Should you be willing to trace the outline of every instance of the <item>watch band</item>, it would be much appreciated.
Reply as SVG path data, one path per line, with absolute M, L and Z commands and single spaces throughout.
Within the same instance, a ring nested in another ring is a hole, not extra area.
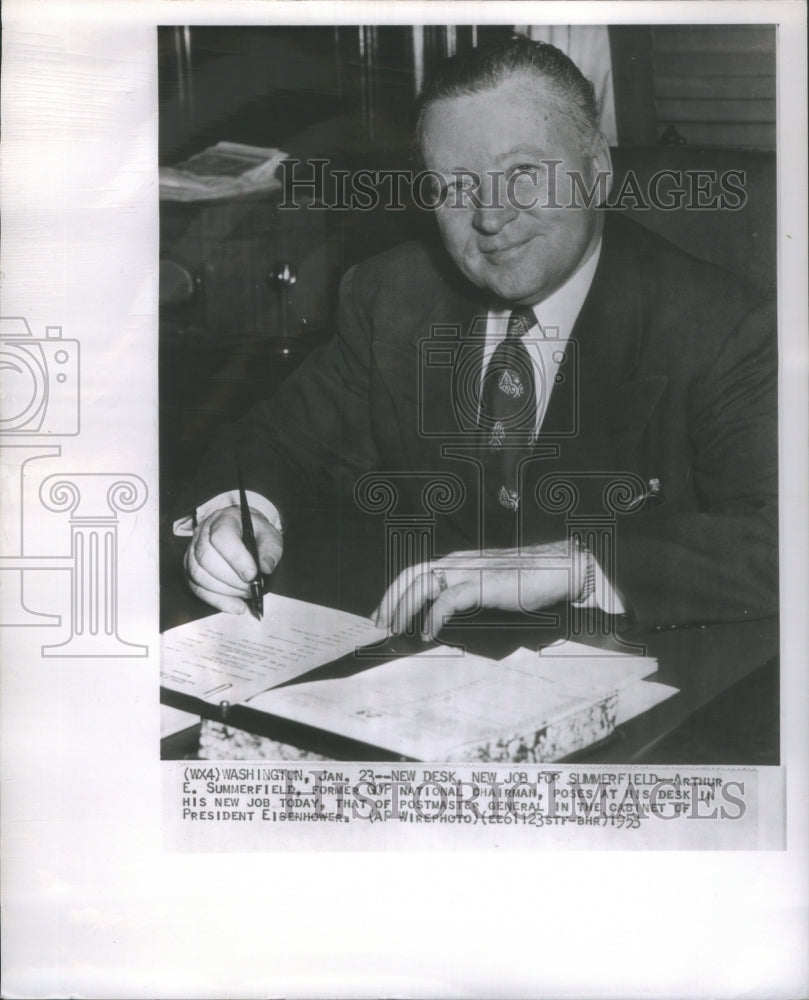
M 591 551 L 581 544 L 580 540 L 576 538 L 576 545 L 579 555 L 579 560 L 578 565 L 580 569 L 581 587 L 577 598 L 574 603 L 583 604 L 590 600 L 595 592 L 595 560 Z

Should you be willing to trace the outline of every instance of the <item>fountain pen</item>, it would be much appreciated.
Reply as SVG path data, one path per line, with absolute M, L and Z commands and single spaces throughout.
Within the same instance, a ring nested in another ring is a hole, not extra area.
M 260 568 L 258 549 L 253 527 L 251 512 L 247 500 L 242 478 L 241 471 L 238 471 L 238 477 L 240 500 L 242 540 L 255 563 L 257 570 L 257 577 L 249 583 L 250 594 L 247 603 L 249 610 L 257 620 L 261 620 L 263 616 L 263 579 Z

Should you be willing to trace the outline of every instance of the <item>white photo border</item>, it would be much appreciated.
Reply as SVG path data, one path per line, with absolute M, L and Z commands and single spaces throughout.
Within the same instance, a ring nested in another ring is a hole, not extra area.
M 65 553 L 65 519 L 100 519 L 117 547 L 120 610 L 113 636 L 130 654 L 40 656 L 46 627 L 2 629 L 3 976 L 6 995 L 163 996 L 605 996 L 792 996 L 806 992 L 808 687 L 807 484 L 806 12 L 801 3 L 608 3 L 414 4 L 223 2 L 6 0 L 3 12 L 2 315 L 25 318 L 34 338 L 78 342 L 64 351 L 81 373 L 80 435 L 62 429 L 36 458 L 38 476 L 3 484 L 5 511 L 36 505 L 42 512 L 22 525 L 19 558 L 54 560 Z M 503 22 L 519 23 L 778 23 L 779 287 L 781 382 L 782 772 L 787 791 L 786 850 L 767 852 L 539 852 L 173 853 L 162 846 L 157 690 L 157 24 Z M 51 618 L 64 614 L 66 564 L 44 566 L 32 606 Z M 42 481 L 51 476 L 49 504 L 38 504 Z

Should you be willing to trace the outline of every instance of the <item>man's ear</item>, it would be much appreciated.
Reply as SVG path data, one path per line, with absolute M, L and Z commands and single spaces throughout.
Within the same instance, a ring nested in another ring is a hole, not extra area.
M 606 175 L 606 180 L 598 185 L 599 194 L 603 193 L 602 207 L 608 199 L 612 189 L 613 171 L 609 144 L 604 134 L 599 132 L 594 139 L 592 147 L 591 160 L 593 173 L 591 180 L 595 180 L 600 175 Z

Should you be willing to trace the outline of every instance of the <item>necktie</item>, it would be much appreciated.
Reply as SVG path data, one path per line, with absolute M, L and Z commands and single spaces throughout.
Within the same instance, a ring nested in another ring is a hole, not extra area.
M 520 500 L 519 463 L 534 443 L 537 413 L 537 389 L 534 368 L 523 338 L 537 323 L 532 310 L 526 307 L 512 312 L 509 318 L 506 336 L 493 353 L 483 378 L 480 412 L 480 428 L 487 433 L 482 455 L 484 478 L 484 546 L 501 547 L 515 544 L 515 529 Z

